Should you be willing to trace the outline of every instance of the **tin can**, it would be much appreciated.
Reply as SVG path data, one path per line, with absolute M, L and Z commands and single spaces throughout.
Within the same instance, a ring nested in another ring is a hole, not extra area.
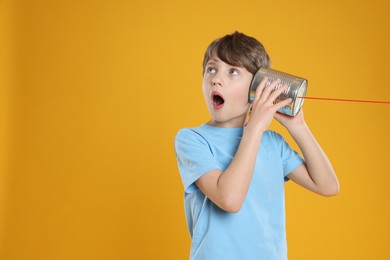
M 278 110 L 278 112 L 291 116 L 296 116 L 302 107 L 304 98 L 298 98 L 301 97 L 305 97 L 308 83 L 306 79 L 268 68 L 260 68 L 254 75 L 250 86 L 249 93 L 249 102 L 253 102 L 256 90 L 261 81 L 264 77 L 268 77 L 268 81 L 266 82 L 266 86 L 270 85 L 275 79 L 280 79 L 281 81 L 275 88 L 275 90 L 283 86 L 283 85 L 287 85 L 289 87 L 274 101 L 277 103 L 291 97 L 292 102 L 286 106 Z

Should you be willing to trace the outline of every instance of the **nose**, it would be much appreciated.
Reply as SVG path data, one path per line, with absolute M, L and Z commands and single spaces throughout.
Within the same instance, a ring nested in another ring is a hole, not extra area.
M 217 86 L 222 86 L 222 82 L 218 74 L 216 74 L 212 79 L 211 84 L 213 85 L 211 86 L 215 86 L 219 85 Z

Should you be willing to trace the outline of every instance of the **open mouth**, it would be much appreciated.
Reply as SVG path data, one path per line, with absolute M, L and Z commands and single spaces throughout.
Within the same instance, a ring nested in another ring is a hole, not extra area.
M 225 101 L 221 94 L 217 92 L 212 92 L 212 96 L 213 106 L 215 109 L 218 109 L 222 107 Z

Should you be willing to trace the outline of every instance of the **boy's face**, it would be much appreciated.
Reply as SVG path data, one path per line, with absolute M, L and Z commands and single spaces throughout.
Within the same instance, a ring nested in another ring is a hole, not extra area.
M 243 127 L 250 104 L 248 101 L 248 93 L 253 74 L 251 73 L 243 67 L 232 66 L 224 62 L 216 57 L 214 57 L 207 62 L 203 76 L 202 89 L 207 106 L 212 117 L 212 118 L 208 124 L 220 127 L 227 127 L 231 128 L 236 127 Z

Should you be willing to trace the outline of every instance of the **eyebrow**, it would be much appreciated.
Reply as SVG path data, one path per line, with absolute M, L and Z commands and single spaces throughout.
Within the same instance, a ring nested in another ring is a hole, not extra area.
M 218 64 L 218 60 L 213 58 L 214 59 L 210 59 L 206 64 L 207 65 L 211 63 L 212 64 Z

